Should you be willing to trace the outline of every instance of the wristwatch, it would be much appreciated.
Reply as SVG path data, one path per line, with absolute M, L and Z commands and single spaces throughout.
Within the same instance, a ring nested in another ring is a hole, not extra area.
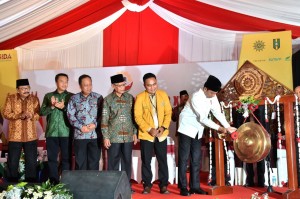
M 160 127 L 164 129 L 164 131 L 168 129 L 167 128 L 163 126 Z

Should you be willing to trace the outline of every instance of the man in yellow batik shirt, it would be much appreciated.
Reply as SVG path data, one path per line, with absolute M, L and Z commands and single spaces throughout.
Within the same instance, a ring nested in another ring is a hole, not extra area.
M 19 162 L 21 154 L 23 148 L 25 155 L 25 182 L 36 182 L 37 154 L 37 141 L 36 122 L 39 118 L 39 114 L 40 109 L 39 102 L 38 98 L 30 93 L 30 87 L 28 79 L 20 79 L 16 81 L 17 94 L 8 95 L 3 109 L 3 116 L 9 121 L 8 140 L 8 159 L 7 163 L 8 169 L 7 177 L 10 182 L 17 182 L 19 178 L 18 174 Z

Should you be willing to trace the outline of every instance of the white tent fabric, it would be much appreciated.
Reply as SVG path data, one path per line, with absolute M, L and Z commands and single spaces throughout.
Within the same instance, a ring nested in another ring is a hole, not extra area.
M 270 0 L 266 1 L 258 0 L 220 0 L 196 0 L 201 2 L 217 7 L 236 12 L 247 15 L 264 19 L 283 23 L 298 26 L 300 26 L 300 14 L 299 10 L 300 6 L 300 1 L 296 0 L 284 0 L 286 1 L 278 0 Z
M 23 33 L 57 17 L 83 4 L 89 0 L 29 0 L 14 0 L 12 1 L 8 1 L 0 4 L 0 42 L 7 40 L 13 37 Z
M 178 51 L 179 57 L 179 63 L 184 63 L 200 61 L 217 61 L 238 60 L 240 45 L 241 45 L 242 35 L 249 32 L 233 31 L 216 28 L 204 25 L 187 19 L 173 13 L 153 3 L 149 6 L 153 11 L 165 20 L 179 29 L 179 47 Z
M 18 56 L 19 68 L 22 72 L 23 70 L 52 69 L 82 68 L 98 67 L 103 66 L 103 30 L 121 16 L 126 11 L 126 7 L 110 16 L 96 23 L 74 32 L 61 36 L 48 39 L 38 40 L 30 42 L 16 48 L 18 52 Z
M 99 67 L 103 66 L 103 30 L 117 19 L 128 9 L 138 12 L 146 7 L 136 5 L 124 0 L 123 2 L 124 8 L 112 15 L 96 23 L 72 33 L 61 36 L 48 39 L 34 41 L 23 45 L 17 48 L 19 61 L 20 70 L 49 69 L 81 68 L 88 67 Z M 231 31 L 207 26 L 187 19 L 173 13 L 159 6 L 150 0 L 147 5 L 158 15 L 165 20 L 179 29 L 179 58 L 178 56 L 179 63 L 183 63 L 205 61 L 223 61 L 238 60 L 240 50 L 242 35 L 250 32 Z M 293 40 L 293 50 L 298 50 L 300 47 L 300 39 Z
M 125 8 L 127 8 L 127 10 L 134 12 L 141 12 L 145 9 L 151 4 L 153 3 L 153 0 L 150 0 L 145 4 L 141 6 L 134 3 L 132 3 L 128 0 L 122 0 L 122 3 Z

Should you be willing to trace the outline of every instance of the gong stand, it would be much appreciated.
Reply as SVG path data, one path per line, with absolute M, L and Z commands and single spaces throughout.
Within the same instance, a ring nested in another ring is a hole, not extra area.
M 224 172 L 225 174 L 224 167 L 224 149 L 227 150 L 226 144 L 225 139 L 220 139 L 216 138 L 215 140 L 214 138 L 215 144 L 215 160 L 216 174 L 215 172 L 216 178 L 216 186 L 211 187 L 213 188 L 208 189 L 208 195 L 232 194 L 233 192 L 233 188 L 225 185 L 225 177 Z M 232 123 L 232 105 L 230 101 L 228 105 L 227 104 L 228 107 L 225 106 L 224 101 L 223 104 L 221 103 L 222 110 L 223 114 L 225 114 L 224 109 L 225 108 L 230 108 L 230 123 Z M 211 170 L 210 173 L 209 179 L 211 179 Z M 227 161 L 227 163 L 227 168 L 229 165 Z M 227 156 L 226 155 L 228 161 L 228 154 Z M 225 146 L 226 148 L 223 147 Z M 211 162 L 211 157 L 210 160 Z M 210 167 L 211 169 L 211 164 Z
M 300 193 L 300 189 L 298 187 L 297 175 L 296 158 L 295 141 L 294 122 L 294 118 L 293 111 L 295 99 L 293 95 L 287 95 L 285 96 L 281 96 L 280 101 L 280 103 L 284 105 L 284 124 L 285 128 L 286 144 L 287 161 L 288 183 L 288 189 L 289 190 L 284 193 L 283 194 L 283 198 L 286 199 L 295 199 L 299 198 Z
M 295 101 L 294 95 L 287 95 L 281 97 L 280 103 L 284 105 L 284 114 L 285 122 L 284 122 L 286 138 L 287 167 L 288 177 L 288 189 L 283 195 L 283 199 L 299 199 L 300 191 L 298 187 L 297 174 L 296 160 L 295 139 L 294 125 L 293 104 Z M 219 139 L 215 139 L 215 149 L 216 171 L 216 186 L 209 189 L 208 191 L 209 195 L 232 194 L 233 192 L 233 187 L 225 186 L 224 165 L 224 158 L 223 141 Z M 260 105 L 264 105 L 262 102 Z
M 223 151 L 224 146 L 223 144 L 223 140 L 219 139 L 215 139 L 215 155 L 216 173 L 216 186 L 212 187 L 213 188 L 208 189 L 208 194 L 211 195 L 230 194 L 234 193 L 233 192 L 233 188 L 229 186 L 225 186 L 224 166 L 224 149 Z

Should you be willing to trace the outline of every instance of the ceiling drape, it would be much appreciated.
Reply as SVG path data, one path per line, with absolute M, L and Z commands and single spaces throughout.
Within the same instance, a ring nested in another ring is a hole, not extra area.
M 293 51 L 300 49 L 300 40 L 296 38 L 300 35 L 300 27 L 296 25 L 299 14 L 295 10 L 297 3 L 291 0 L 287 0 L 290 6 L 285 5 L 281 8 L 285 11 L 278 11 L 279 1 L 275 0 L 273 4 L 269 2 L 255 0 L 250 2 L 239 0 L 228 1 L 184 0 L 108 0 L 104 1 L 98 0 L 91 0 L 60 16 L 34 28 L 0 43 L 0 49 L 17 48 L 22 67 L 27 70 L 36 69 L 89 67 L 154 64 L 180 63 L 200 61 L 220 61 L 237 60 L 239 56 L 242 34 L 266 31 L 291 30 L 293 35 Z M 0 22 L 5 27 L 11 23 Z M 260 4 L 260 9 L 252 9 Z M 2 19 L 6 19 L 10 15 L 6 14 Z M 284 12 L 288 13 L 280 18 Z M 37 5 L 34 10 L 39 10 Z M 4 8 L 1 4 L 0 10 Z M 40 3 L 47 3 L 44 0 Z

